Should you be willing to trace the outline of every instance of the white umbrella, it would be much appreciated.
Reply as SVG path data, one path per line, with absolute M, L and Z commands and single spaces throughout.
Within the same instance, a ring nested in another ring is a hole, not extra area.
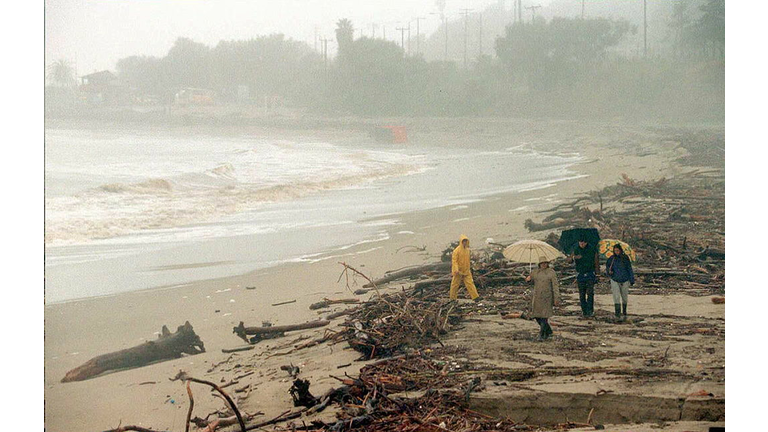
M 538 263 L 539 258 L 543 256 L 548 260 L 551 261 L 557 258 L 565 257 L 562 253 L 552 246 L 542 241 L 536 240 L 522 240 L 506 247 L 503 251 L 504 257 L 513 262 L 526 263 Z

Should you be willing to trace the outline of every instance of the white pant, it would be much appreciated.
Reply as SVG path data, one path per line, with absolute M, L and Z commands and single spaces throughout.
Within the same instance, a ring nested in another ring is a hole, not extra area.
M 630 286 L 630 282 L 628 281 L 620 283 L 615 281 L 611 279 L 610 281 L 613 298 L 614 304 L 627 304 L 628 296 L 628 291 Z

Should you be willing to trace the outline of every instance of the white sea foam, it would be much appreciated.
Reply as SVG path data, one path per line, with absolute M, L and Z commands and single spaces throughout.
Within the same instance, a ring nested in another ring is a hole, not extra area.
M 362 245 L 363 244 L 379 242 L 389 240 L 390 236 L 387 232 L 380 232 L 373 238 L 363 240 L 350 244 L 342 246 L 335 250 L 346 250 L 356 246 Z
M 402 221 L 398 219 L 381 219 L 375 220 L 364 222 L 363 225 L 370 227 L 375 227 L 394 226 L 403 225 Z
M 134 155 L 134 161 L 106 161 L 100 176 L 87 167 L 81 175 L 133 180 L 125 182 L 109 182 L 69 194 L 48 193 L 46 199 L 46 218 L 45 241 L 47 246 L 76 244 L 102 239 L 112 239 L 141 232 L 163 230 L 215 221 L 257 208 L 261 204 L 295 199 L 325 191 L 358 186 L 374 180 L 418 172 L 425 168 L 420 158 L 394 152 L 356 150 L 324 143 L 252 142 L 242 140 L 229 144 L 229 152 L 213 147 L 207 151 L 183 149 L 176 154 L 165 148 L 161 151 L 151 145 L 148 152 L 156 151 L 155 155 Z M 54 160 L 47 163 L 47 176 L 71 174 L 74 168 L 61 161 Z M 203 167 L 199 161 L 200 157 L 210 160 L 225 158 L 230 160 Z M 169 158 L 174 163 L 154 164 L 151 156 Z M 151 178 L 141 178 L 151 173 L 153 165 L 156 170 Z M 146 161 L 151 167 L 138 167 Z M 64 145 L 52 142 L 51 146 Z

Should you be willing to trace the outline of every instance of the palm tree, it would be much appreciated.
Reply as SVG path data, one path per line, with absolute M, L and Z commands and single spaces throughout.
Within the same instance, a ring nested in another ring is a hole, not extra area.
M 49 65 L 46 69 L 46 80 L 51 84 L 56 86 L 65 88 L 72 87 L 76 84 L 74 70 L 66 60 L 60 59 Z
M 340 19 L 337 23 L 337 27 L 335 31 L 339 52 L 340 53 L 345 50 L 348 45 L 352 43 L 353 40 L 354 28 L 351 21 L 345 17 L 344 19 Z

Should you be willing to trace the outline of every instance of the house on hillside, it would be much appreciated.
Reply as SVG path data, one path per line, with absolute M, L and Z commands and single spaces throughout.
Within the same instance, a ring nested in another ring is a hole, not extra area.
M 109 71 L 106 70 L 82 76 L 79 88 L 81 99 L 92 104 L 97 104 L 116 105 L 131 103 L 131 93 L 129 88 L 120 81 L 116 75 Z

